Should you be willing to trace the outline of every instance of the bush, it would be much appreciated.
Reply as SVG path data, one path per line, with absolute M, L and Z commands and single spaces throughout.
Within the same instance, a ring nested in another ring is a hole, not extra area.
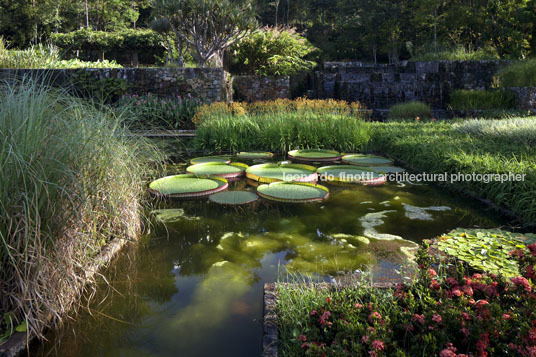
M 536 59 L 531 59 L 533 60 L 522 61 L 514 63 L 500 70 L 498 74 L 499 76 L 501 86 L 506 87 L 532 87 L 536 86 Z
M 116 237 L 134 238 L 140 231 L 140 202 L 145 191 L 147 176 L 156 175 L 156 163 L 164 159 L 154 147 L 143 139 L 129 135 L 123 130 L 127 114 L 97 108 L 57 90 L 49 90 L 34 82 L 23 82 L 16 85 L 0 88 L 0 162 L 2 166 L 0 173 L 0 271 L 0 315 L 9 316 L 14 326 L 26 320 L 30 335 L 41 335 L 42 329 L 61 320 L 76 302 L 81 289 L 87 282 L 85 268 L 108 241 Z
M 274 28 L 266 27 L 247 36 L 234 45 L 231 50 L 233 53 L 233 72 L 258 75 L 263 76 L 286 76 L 309 70 L 315 66 L 315 62 L 307 59 L 316 49 L 306 38 L 299 35 L 294 29 Z
M 280 335 L 279 354 L 287 356 L 424 356 L 466 356 L 509 355 L 532 356 L 536 351 L 536 303 L 534 265 L 536 261 L 536 244 L 526 249 L 513 252 L 524 268 L 524 275 L 509 280 L 489 274 L 470 271 L 463 263 L 453 260 L 432 268 L 431 263 L 436 260 L 424 249 L 419 252 L 418 261 L 419 269 L 414 282 L 397 285 L 396 289 L 375 289 L 367 282 L 334 289 L 319 289 L 312 285 L 278 285 L 277 322 Z
M 444 50 L 436 52 L 429 52 L 412 57 L 411 61 L 439 61 L 443 60 L 454 61 L 459 61 L 494 60 L 499 59 L 499 55 L 495 49 L 488 49 L 468 50 L 463 47 L 456 47 L 458 48 Z
M 46 46 L 42 44 L 36 46 L 32 46 L 25 50 L 8 50 L 0 37 L 0 68 L 28 69 L 41 68 L 45 69 L 62 68 L 70 69 L 77 68 L 119 68 L 123 67 L 112 61 L 85 62 L 78 59 L 62 60 L 59 50 L 54 46 L 50 45 Z
M 501 109 L 515 109 L 516 103 L 516 96 L 511 92 L 504 90 L 454 90 L 450 96 L 450 107 L 455 110 L 478 110 Z
M 200 105 L 199 100 L 179 97 L 159 97 L 149 93 L 146 95 L 135 95 L 123 96 L 117 104 L 117 108 L 128 109 L 132 112 L 134 120 L 131 128 L 136 129 L 165 129 L 169 130 L 184 129 L 193 129 L 193 124 L 192 120 Z
M 194 143 L 197 149 L 221 152 L 234 152 L 256 150 L 266 151 L 285 152 L 291 149 L 306 148 L 324 148 L 350 152 L 361 150 L 369 140 L 371 134 L 368 123 L 353 117 L 331 114 L 301 113 L 283 113 L 278 113 L 254 115 L 222 115 L 210 120 L 205 120 L 198 126 Z
M 432 118 L 432 113 L 431 109 L 429 105 L 422 102 L 416 101 L 412 101 L 412 102 L 397 104 L 390 108 L 388 116 L 389 119 L 417 119 L 415 118 L 423 119 Z

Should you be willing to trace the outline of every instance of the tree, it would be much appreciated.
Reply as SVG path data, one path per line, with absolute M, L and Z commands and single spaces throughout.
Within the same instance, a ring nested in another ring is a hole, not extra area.
M 251 32 L 257 25 L 254 8 L 251 0 L 234 1 L 230 0 L 155 0 L 154 7 L 156 19 L 164 19 L 169 27 L 167 32 L 173 34 L 176 44 L 184 43 L 189 46 L 192 56 L 201 67 L 205 67 L 212 58 L 218 67 L 222 65 L 223 55 L 224 50 Z

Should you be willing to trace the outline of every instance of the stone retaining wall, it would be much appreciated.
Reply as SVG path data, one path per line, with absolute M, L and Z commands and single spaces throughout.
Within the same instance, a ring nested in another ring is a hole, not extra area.
M 290 76 L 274 77 L 248 76 L 233 76 L 233 100 L 240 101 L 250 102 L 266 100 L 272 100 L 280 98 L 290 98 Z
M 45 78 L 55 85 L 66 86 L 71 85 L 82 90 L 88 87 L 90 81 L 95 80 L 98 85 L 114 88 L 124 87 L 123 92 L 128 93 L 151 93 L 166 96 L 189 96 L 201 99 L 206 102 L 223 101 L 228 101 L 232 99 L 231 79 L 229 74 L 222 69 L 206 68 L 121 68 L 119 69 L 56 69 L 52 70 L 34 69 L 0 69 L 0 80 L 10 80 L 25 77 Z

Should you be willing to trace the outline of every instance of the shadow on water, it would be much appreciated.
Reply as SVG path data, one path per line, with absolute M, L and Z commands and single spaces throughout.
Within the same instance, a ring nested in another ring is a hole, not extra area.
M 330 186 L 330 198 L 324 202 L 304 205 L 278 205 L 260 201 L 248 207 L 224 208 L 200 201 L 183 202 L 173 201 L 162 202 L 154 214 L 156 223 L 152 233 L 138 245 L 128 248 L 103 275 L 94 297 L 66 327 L 48 333 L 49 342 L 36 347 L 32 353 L 38 355 L 91 356 L 99 355 L 118 356 L 209 356 L 252 356 L 261 354 L 262 330 L 262 285 L 277 280 L 279 274 L 313 274 L 327 278 L 354 271 L 371 271 L 378 279 L 391 277 L 407 263 L 409 255 L 419 242 L 458 227 L 497 227 L 501 220 L 469 202 L 462 202 L 429 186 L 399 185 L 390 183 L 379 187 L 352 186 L 346 187 Z M 231 185 L 232 190 L 254 190 L 244 179 Z

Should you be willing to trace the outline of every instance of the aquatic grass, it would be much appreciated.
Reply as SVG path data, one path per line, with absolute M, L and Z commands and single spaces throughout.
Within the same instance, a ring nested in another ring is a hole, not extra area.
M 58 90 L 48 89 L 46 83 L 24 80 L 20 83 L 4 84 L 0 89 L 0 203 L 2 213 L 0 221 L 0 315 L 10 313 L 17 322 L 26 321 L 30 335 L 41 336 L 42 329 L 61 321 L 74 305 L 92 271 L 85 271 L 103 245 L 115 237 L 134 238 L 140 231 L 140 202 L 145 191 L 145 179 L 159 170 L 159 163 L 163 158 L 153 146 L 143 139 L 126 135 L 124 128 L 125 116 L 88 105 Z
M 198 126 L 194 143 L 195 147 L 201 150 L 207 150 L 217 152 L 231 152 L 265 150 L 283 153 L 293 149 L 332 149 L 342 151 L 360 151 L 370 138 L 370 131 L 368 123 L 351 117 L 331 114 L 321 115 L 317 114 L 277 113 L 279 114 L 247 115 L 236 116 L 228 115 L 205 121 Z
M 480 119 L 470 120 L 460 123 L 453 124 L 453 130 L 463 134 L 469 135 L 473 137 L 478 137 L 482 139 L 510 143 L 516 143 L 522 145 L 536 147 L 536 118 L 511 118 L 513 119 L 495 120 L 490 120 Z
M 536 223 L 536 202 L 533 198 L 536 194 L 536 155 L 532 146 L 524 145 L 514 136 L 508 138 L 507 134 L 500 142 L 492 136 L 464 134 L 462 129 L 453 130 L 453 126 L 463 128 L 465 124 L 453 124 L 445 122 L 415 123 L 393 123 L 373 124 L 374 134 L 368 149 L 373 151 L 384 152 L 397 159 L 401 160 L 414 171 L 441 174 L 447 172 L 455 179 L 449 187 L 453 189 L 486 199 L 497 206 L 505 209 L 526 223 Z M 489 181 L 472 179 L 465 179 L 463 175 L 472 175 L 472 173 L 486 175 L 525 175 L 521 181 L 507 180 L 503 182 L 496 180 Z M 508 132 L 508 122 L 504 127 L 504 131 Z M 482 128 L 487 124 L 481 122 Z

